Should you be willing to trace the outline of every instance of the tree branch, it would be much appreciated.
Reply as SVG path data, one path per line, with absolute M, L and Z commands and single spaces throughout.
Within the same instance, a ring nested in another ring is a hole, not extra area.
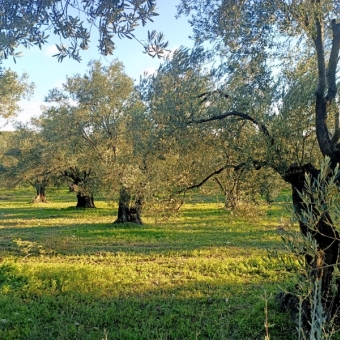
M 340 24 L 337 24 L 335 19 L 333 19 L 331 23 L 331 27 L 333 32 L 332 46 L 329 61 L 327 72 L 328 91 L 327 96 L 326 98 L 328 103 L 331 103 L 334 99 L 337 92 L 336 77 L 336 71 L 339 57 L 340 41 Z
M 100 159 L 104 160 L 104 159 L 96 144 L 95 143 L 86 132 L 85 129 L 82 129 L 82 136 L 85 140 L 89 141 L 92 146 L 97 153 L 100 158 Z
M 265 164 L 272 168 L 278 173 L 282 176 L 285 176 L 285 173 L 288 169 L 288 167 L 284 160 L 283 156 L 279 148 L 275 143 L 274 139 L 265 125 L 260 123 L 255 119 L 249 115 L 241 112 L 235 111 L 231 111 L 223 114 L 206 118 L 195 120 L 187 121 L 187 125 L 203 123 L 218 120 L 222 120 L 228 117 L 235 116 L 251 122 L 258 127 L 263 134 L 268 140 L 269 145 L 275 153 L 277 158 L 278 163 L 277 165 L 274 161 L 270 164 Z
M 222 98 L 222 96 L 227 99 L 229 98 L 229 95 L 225 93 L 219 89 L 216 90 L 205 92 L 197 96 L 198 98 L 202 98 L 200 102 L 200 104 L 204 103 L 206 101 L 214 94 L 219 94 Z
M 196 184 L 193 185 L 183 189 L 176 192 L 176 194 L 180 194 L 184 192 L 184 193 L 189 190 L 193 190 L 192 189 L 201 187 L 204 184 L 212 177 L 219 174 L 224 170 L 229 167 L 232 167 L 233 169 L 233 166 L 230 166 L 226 165 L 213 172 L 204 178 L 200 183 Z
M 214 179 L 216 183 L 217 183 L 221 190 L 224 194 L 225 196 L 226 194 L 226 190 L 222 184 L 216 176 Z
M 216 116 L 214 116 L 197 120 L 193 120 L 188 122 L 188 125 L 194 124 L 198 124 L 217 120 L 222 120 L 228 117 L 235 116 L 239 117 L 245 120 L 247 120 L 258 126 L 264 135 L 268 138 L 269 138 L 270 143 L 273 147 L 274 143 L 275 145 L 274 141 L 267 128 L 264 124 L 261 124 L 256 120 L 252 117 L 247 114 L 241 112 L 236 111 L 232 111 Z
M 318 70 L 318 87 L 316 91 L 317 95 L 322 96 L 324 96 L 325 91 L 326 87 L 326 68 L 325 61 L 324 40 L 324 28 L 318 19 L 316 23 L 317 33 L 315 38 L 313 39 L 314 41 L 317 54 Z
M 263 168 L 261 167 L 267 164 L 264 162 L 259 161 L 255 160 L 250 160 L 250 161 L 239 163 L 241 164 L 235 165 L 226 165 L 211 173 L 207 176 L 200 182 L 198 183 L 178 191 L 175 193 L 178 194 L 185 193 L 186 191 L 201 187 L 204 184 L 211 178 L 214 176 L 219 174 L 228 168 L 234 169 L 234 171 L 238 171 L 244 169 L 247 165 L 252 164 L 256 170 Z

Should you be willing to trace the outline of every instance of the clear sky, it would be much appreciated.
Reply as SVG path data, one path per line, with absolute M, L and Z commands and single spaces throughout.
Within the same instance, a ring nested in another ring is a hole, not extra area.
M 138 81 L 140 76 L 145 70 L 150 71 L 156 69 L 161 61 L 157 57 L 153 58 L 143 53 L 143 48 L 137 41 L 128 39 L 120 39 L 117 37 L 115 41 L 117 48 L 112 56 L 104 57 L 100 55 L 96 48 L 97 42 L 92 38 L 90 49 L 81 52 L 82 59 L 81 63 L 70 59 L 64 59 L 63 63 L 58 63 L 57 59 L 51 56 L 57 53 L 54 43 L 59 40 L 50 40 L 41 50 L 38 48 L 22 49 L 22 57 L 17 59 L 16 64 L 11 59 L 3 61 L 3 67 L 10 68 L 20 75 L 25 72 L 29 75 L 29 81 L 36 83 L 33 97 L 28 101 L 24 100 L 20 102 L 23 111 L 18 116 L 15 120 L 24 121 L 28 121 L 32 116 L 36 116 L 40 114 L 40 105 L 44 104 L 44 97 L 50 89 L 61 85 L 65 80 L 67 76 L 71 76 L 77 73 L 84 74 L 87 70 L 87 65 L 90 60 L 95 59 L 100 59 L 104 65 L 116 58 L 124 63 L 126 73 L 134 79 Z M 179 0 L 157 0 L 157 11 L 160 15 L 154 18 L 154 23 L 150 22 L 144 27 L 138 26 L 134 34 L 141 40 L 146 40 L 148 30 L 155 30 L 159 32 L 163 32 L 165 36 L 165 40 L 169 41 L 168 49 L 173 50 L 182 45 L 189 47 L 193 47 L 193 41 L 188 38 L 192 33 L 187 17 L 175 18 L 176 10 Z

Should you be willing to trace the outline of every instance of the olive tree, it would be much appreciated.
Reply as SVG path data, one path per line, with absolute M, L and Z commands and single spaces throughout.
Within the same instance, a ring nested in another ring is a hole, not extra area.
M 60 92 L 52 90 L 49 96 L 49 100 L 59 100 L 59 106 L 46 107 L 41 115 L 37 118 L 32 119 L 32 124 L 38 131 L 39 138 L 45 141 L 44 146 L 45 151 L 49 156 L 46 165 L 51 164 L 53 168 L 54 175 L 66 181 L 71 189 L 76 195 L 78 208 L 94 208 L 94 194 L 98 191 L 101 169 L 98 162 L 97 154 L 88 148 L 87 142 L 82 137 L 82 122 L 78 121 L 75 112 L 76 108 L 65 100 L 61 100 Z
M 7 137 L 7 147 L 3 151 L 1 158 L 2 165 L 1 170 L 3 181 L 5 185 L 12 188 L 22 182 L 31 184 L 36 189 L 36 194 L 32 201 L 35 203 L 47 203 L 46 190 L 47 185 L 52 182 L 54 174 L 54 165 L 46 147 L 46 142 L 41 137 L 38 132 L 28 128 L 25 126 L 20 126 Z
M 302 234 L 310 238 L 317 245 L 316 252 L 312 255 L 306 253 L 306 262 L 312 281 L 321 282 L 322 307 L 327 320 L 333 320 L 340 308 L 340 281 L 334 277 L 339 260 L 339 233 L 325 204 L 325 195 L 333 172 L 340 160 L 340 151 L 338 142 L 340 134 L 337 96 L 338 90 L 337 79 L 340 42 L 340 5 L 338 1 L 324 0 L 283 1 L 279 0 L 233 1 L 234 0 L 208 1 L 182 0 L 179 9 L 180 14 L 192 14 L 191 22 L 196 42 L 211 41 L 215 47 L 215 53 L 221 53 L 227 58 L 225 76 L 229 77 L 234 70 L 242 69 L 246 72 L 252 70 L 245 67 L 250 61 L 255 65 L 263 64 L 277 82 L 277 94 L 271 98 L 273 113 L 260 114 L 254 105 L 243 107 L 236 104 L 212 116 L 194 120 L 196 124 L 230 120 L 236 117 L 254 125 L 255 129 L 261 133 L 267 150 L 263 161 L 292 186 L 292 195 L 294 207 L 298 217 Z M 321 173 L 315 158 L 303 155 L 303 143 L 293 150 L 290 141 L 297 132 L 303 138 L 310 135 L 316 137 L 319 154 L 330 159 L 328 170 Z M 309 96 L 299 97 L 302 89 L 294 79 L 297 74 L 310 81 L 303 82 L 303 90 Z M 299 162 L 292 163 L 292 151 L 299 156 Z M 250 94 L 255 100 L 257 92 L 255 87 Z M 306 178 L 311 185 L 312 190 L 306 190 Z M 314 223 L 309 223 L 305 216 L 312 216 Z M 290 105 L 291 101 L 299 105 Z M 279 122 L 284 125 L 280 129 Z
M 79 153 L 84 154 L 84 160 L 91 165 L 92 172 L 97 174 L 98 181 L 104 193 L 109 196 L 115 191 L 119 196 L 119 205 L 117 223 L 123 223 L 128 222 L 141 223 L 142 199 L 140 189 L 143 185 L 141 169 L 133 151 L 133 131 L 129 132 L 128 127 L 133 115 L 145 108 L 136 93 L 132 79 L 124 73 L 123 64 L 117 61 L 112 62 L 109 66 L 104 66 L 98 61 L 94 61 L 89 64 L 89 71 L 83 75 L 76 75 L 67 79 L 61 91 L 52 90 L 47 98 L 54 106 L 47 109 L 46 113 L 61 117 L 62 113 L 66 120 L 61 124 L 67 127 L 67 132 L 59 131 L 56 137 L 62 139 L 66 149 L 70 139 L 82 147 L 80 151 L 74 153 L 75 158 Z M 62 137 L 65 133 L 69 134 L 69 138 Z M 46 138 L 52 133 L 46 131 Z M 46 124 L 51 119 L 46 116 Z
M 147 131 L 153 131 L 153 137 L 142 147 L 153 151 L 164 163 L 154 158 L 153 168 L 162 167 L 167 171 L 158 171 L 154 178 L 159 176 L 159 187 L 171 194 L 184 193 L 191 189 L 202 187 L 206 183 L 213 180 L 218 183 L 218 187 L 209 185 L 209 188 L 221 188 L 226 197 L 226 207 L 235 208 L 240 197 L 241 182 L 243 189 L 253 187 L 253 192 L 263 192 L 263 187 L 259 181 L 253 181 L 255 174 L 253 170 L 264 165 L 263 157 L 266 153 L 265 143 L 261 143 L 259 133 L 240 119 L 230 119 L 227 123 L 215 120 L 207 124 L 197 124 L 196 121 L 217 115 L 223 108 L 237 105 L 243 108 L 248 108 L 251 101 L 251 87 L 262 86 L 258 93 L 259 99 L 256 103 L 256 108 L 261 114 L 272 105 L 269 99 L 274 90 L 269 88 L 270 78 L 266 73 L 261 77 L 256 77 L 257 84 L 246 82 L 241 71 L 233 73 L 233 78 L 229 82 L 219 76 L 220 70 L 211 67 L 211 58 L 205 50 L 199 47 L 191 51 L 184 48 L 179 49 L 159 67 L 157 73 L 144 79 L 139 87 L 147 106 L 145 118 L 151 127 Z M 233 105 L 228 93 L 233 88 Z M 250 145 L 257 145 L 256 149 L 247 147 Z M 266 98 L 259 98 L 267 91 Z

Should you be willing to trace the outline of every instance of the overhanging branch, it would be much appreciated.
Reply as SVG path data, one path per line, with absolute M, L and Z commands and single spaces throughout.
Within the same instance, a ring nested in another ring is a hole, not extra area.
M 176 192 L 176 194 L 179 194 L 184 193 L 190 190 L 201 187 L 204 184 L 212 177 L 219 174 L 224 170 L 229 167 L 230 168 L 231 166 L 226 165 L 206 176 L 201 182 L 198 183 L 183 189 Z
M 230 169 L 234 169 L 234 171 L 238 171 L 243 169 L 247 166 L 251 164 L 254 168 L 256 170 L 260 170 L 263 166 L 268 165 L 264 162 L 255 160 L 250 160 L 250 161 L 239 163 L 241 164 L 235 165 L 225 165 L 222 167 L 214 171 L 204 178 L 203 180 L 196 184 L 194 184 L 186 188 L 180 190 L 175 193 L 177 194 L 181 194 L 193 189 L 198 188 L 205 184 L 209 179 L 219 174 L 228 168 Z
M 267 144 L 271 150 L 275 153 L 275 157 L 276 161 L 272 160 L 272 161 L 265 164 L 265 165 L 270 167 L 283 177 L 284 177 L 288 167 L 281 152 L 279 147 L 276 144 L 274 139 L 265 125 L 258 122 L 256 119 L 249 115 L 242 112 L 236 111 L 230 111 L 223 114 L 201 119 L 193 120 L 187 122 L 187 125 L 197 124 L 214 121 L 221 120 L 230 117 L 238 117 L 245 121 L 249 121 L 257 126 L 267 140 Z M 260 162 L 257 164 L 260 165 Z
M 239 117 L 245 120 L 247 120 L 251 122 L 257 126 L 265 136 L 269 139 L 270 145 L 274 146 L 274 140 L 270 134 L 267 128 L 264 124 L 261 124 L 255 119 L 249 115 L 241 112 L 235 111 L 231 111 L 226 113 L 219 115 L 201 119 L 189 121 L 187 124 L 189 125 L 193 124 L 197 124 L 214 121 L 218 120 L 222 120 L 228 117 L 234 116 Z

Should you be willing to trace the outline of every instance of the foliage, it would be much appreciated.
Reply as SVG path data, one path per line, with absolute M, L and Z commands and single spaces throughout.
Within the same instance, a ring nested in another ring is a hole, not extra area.
M 83 147 L 92 151 L 96 158 L 96 161 L 101 163 L 107 167 L 106 172 L 110 167 L 114 168 L 116 164 L 129 164 L 127 154 L 129 151 L 129 144 L 126 139 L 127 135 L 125 126 L 130 114 L 136 103 L 133 92 L 133 81 L 124 73 L 124 69 L 122 63 L 115 61 L 107 67 L 101 65 L 99 61 L 94 61 L 89 64 L 89 69 L 88 73 L 82 76 L 78 75 L 68 78 L 64 86 L 64 94 L 65 98 L 69 98 L 69 103 L 57 100 L 54 102 L 62 108 L 67 105 L 70 117 L 74 120 L 72 123 L 77 129 L 71 132 L 76 140 L 82 140 Z M 50 96 L 47 100 L 52 101 L 56 99 L 52 91 Z
M 174 194 L 193 186 L 202 178 L 206 176 L 216 169 L 225 165 L 225 148 L 216 130 L 216 126 L 203 127 L 194 125 L 188 126 L 188 122 L 207 114 L 211 114 L 219 104 L 219 100 L 211 100 L 210 106 L 205 104 L 213 82 L 213 77 L 205 68 L 207 60 L 207 56 L 203 49 L 199 48 L 191 51 L 185 48 L 180 48 L 160 66 L 156 74 L 143 79 L 138 87 L 147 108 L 144 118 L 145 125 L 149 126 L 149 132 L 140 138 L 139 149 L 149 150 L 145 155 L 146 161 L 152 164 L 149 171 L 155 173 L 152 177 L 158 184 L 158 192 L 170 193 Z M 204 140 L 204 145 L 199 142 Z M 166 167 L 166 172 L 162 171 Z
M 316 240 L 315 234 L 322 233 L 317 227 L 319 216 L 311 209 L 300 214 L 297 210 L 290 221 L 284 225 L 284 231 L 282 235 L 283 243 L 284 247 L 295 256 L 296 260 L 300 263 L 300 269 L 299 280 L 295 287 L 290 291 L 284 293 L 281 297 L 282 300 L 290 300 L 295 309 L 299 311 L 299 319 L 297 320 L 299 335 L 299 339 L 332 339 L 337 330 L 337 319 L 339 316 L 337 309 L 334 315 L 330 308 L 325 308 L 323 293 L 324 286 L 323 282 L 326 276 L 322 272 L 330 266 L 325 266 L 322 260 L 323 252 L 320 248 Z M 329 165 L 329 159 L 326 159 L 321 165 L 321 171 L 319 176 L 316 180 L 307 175 L 305 178 L 305 191 L 300 193 L 302 201 L 309 207 L 313 205 L 322 214 L 331 214 L 335 221 L 339 221 L 339 206 L 338 191 L 336 187 L 340 170 L 336 169 L 332 177 L 328 177 Z M 332 286 L 328 288 L 327 296 L 330 301 L 328 307 L 334 305 L 334 299 L 337 299 L 336 292 L 336 284 L 339 274 L 338 268 L 336 265 L 332 267 Z M 297 231 L 295 226 L 296 222 L 302 220 L 308 227 L 308 231 L 304 234 Z M 311 197 L 322 195 L 322 198 L 315 204 Z M 308 319 L 311 326 L 307 328 L 303 320 Z M 272 254 L 277 259 L 277 252 L 273 250 Z M 310 313 L 310 315 L 306 315 L 306 305 Z M 323 181 L 327 181 L 327 185 L 325 186 Z
M 270 193 L 264 186 L 264 181 L 259 180 L 262 175 L 257 171 L 263 167 L 268 174 L 272 174 L 271 167 L 275 151 L 257 130 L 253 123 L 262 120 L 268 122 L 270 126 L 278 127 L 282 122 L 273 115 L 272 102 L 278 89 L 273 83 L 270 71 L 265 69 L 265 65 L 251 61 L 247 64 L 248 67 L 237 70 L 228 78 L 221 78 L 220 72 L 223 67 L 212 68 L 210 55 L 201 46 L 191 51 L 182 47 L 174 52 L 173 56 L 164 62 L 159 68 L 156 74 L 142 79 L 139 89 L 147 107 L 143 125 L 149 125 L 149 139 L 144 134 L 138 147 L 153 151 L 161 162 L 154 157 L 152 161 L 153 168 L 166 167 L 167 172 L 155 171 L 154 179 L 159 178 L 160 187 L 166 188 L 166 192 L 179 193 L 203 186 L 210 180 L 216 181 L 226 196 L 226 205 L 235 209 L 237 200 L 241 199 L 240 192 L 244 191 L 242 197 L 252 199 L 259 194 Z M 245 121 L 241 110 L 251 110 L 256 120 Z M 282 163 L 296 158 L 295 154 L 287 153 L 286 157 L 279 157 Z M 298 132 L 295 137 L 297 147 L 301 145 Z M 303 154 L 310 150 L 306 143 Z M 225 116 L 221 113 L 229 110 L 230 114 Z M 261 72 L 261 76 L 256 76 L 257 72 Z M 304 129 L 299 126 L 301 134 Z M 232 117 L 235 112 L 236 117 Z
M 138 97 L 133 85 L 132 79 L 125 74 L 122 63 L 115 61 L 108 66 L 102 66 L 99 61 L 92 61 L 89 65 L 89 70 L 86 74 L 70 76 L 63 85 L 63 90 L 53 89 L 45 99 L 53 105 L 47 107 L 42 115 L 33 121 L 34 124 L 55 155 L 53 162 L 61 175 L 73 182 L 73 186 L 80 195 L 93 195 L 101 186 L 109 198 L 116 197 L 123 187 L 129 190 L 131 194 L 139 190 L 144 177 L 140 167 L 141 161 L 134 152 L 134 131 L 131 125 L 134 116 L 144 111 L 144 107 Z
M 45 187 L 51 180 L 54 173 L 54 168 L 50 160 L 51 158 L 46 149 L 46 142 L 34 131 L 32 131 L 23 126 L 22 126 L 8 136 L 8 142 L 3 152 L 1 159 L 3 165 L 2 172 L 4 183 L 9 187 L 14 187 L 21 182 L 29 183 L 34 186 L 37 184 L 41 184 Z
M 0 107 L 0 117 L 7 118 L 15 115 L 20 109 L 18 105 L 18 101 L 25 96 L 28 97 L 32 94 L 34 85 L 32 83 L 28 83 L 27 80 L 28 78 L 26 74 L 20 77 L 14 72 L 9 69 L 4 69 L 0 68 L 0 94 L 1 98 Z
M 309 161 L 315 163 L 320 156 L 320 151 L 317 147 L 315 128 L 319 131 L 322 124 L 315 125 L 315 92 L 321 74 L 325 75 L 326 55 L 321 54 L 326 50 L 319 48 L 323 43 L 330 53 L 332 40 L 337 47 L 338 31 L 326 24 L 339 15 L 340 8 L 338 2 L 330 0 L 319 2 L 315 6 L 307 1 L 298 2 L 293 0 L 289 2 L 260 0 L 256 1 L 198 1 L 182 0 L 179 10 L 179 14 L 191 15 L 195 41 L 199 42 L 208 40 L 215 44 L 215 51 L 224 58 L 219 71 L 226 83 L 226 92 L 233 101 L 224 110 L 235 116 L 235 110 L 245 113 L 244 120 L 252 121 L 260 128 L 264 126 L 268 129 L 263 136 L 267 141 L 265 162 L 283 177 L 292 163 L 303 165 Z M 338 107 L 334 102 L 326 108 L 328 117 L 333 118 Z M 336 66 L 335 59 L 330 56 L 328 61 L 333 78 Z M 331 92 L 335 83 L 328 75 L 327 83 Z M 322 27 L 320 38 L 316 43 L 317 27 Z M 215 119 L 223 119 L 221 112 Z M 319 135 L 318 142 L 326 139 Z M 337 137 L 337 122 L 334 133 Z M 321 152 L 331 157 L 330 152 Z M 326 148 L 321 143 L 322 149 Z
M 61 39 L 57 47 L 59 52 L 55 55 L 60 62 L 67 56 L 80 61 L 79 49 L 84 50 L 88 48 L 91 30 L 95 27 L 99 32 L 98 49 L 101 54 L 106 55 L 112 54 L 115 46 L 113 40 L 115 36 L 122 38 L 134 38 L 133 31 L 140 22 L 143 26 L 155 16 L 155 1 L 151 0 L 135 1 L 137 0 L 117 1 L 106 0 L 94 1 L 65 0 L 59 1 L 50 0 L 34 1 L 26 1 L 16 0 L 14 1 L 0 1 L 0 20 L 1 34 L 0 44 L 1 58 L 15 57 L 19 55 L 16 51 L 19 46 L 29 47 L 33 45 L 41 46 L 49 41 L 49 31 Z M 146 51 L 161 56 L 167 44 L 162 41 L 162 34 L 155 37 L 155 33 L 149 33 L 149 43 L 143 44 Z M 71 42 L 69 47 L 64 44 L 65 40 Z
M 315 3 L 308 1 L 259 0 L 255 1 L 247 0 L 238 2 L 231 0 L 198 1 L 190 0 L 182 0 L 178 9 L 180 15 L 191 15 L 190 23 L 193 27 L 193 39 L 199 43 L 206 41 L 215 42 L 218 48 L 232 58 L 232 65 L 242 64 L 246 59 L 263 55 L 279 59 L 279 65 L 289 64 L 294 65 L 293 58 L 286 59 L 283 57 L 298 57 L 294 61 L 299 62 L 300 58 L 304 58 L 302 51 L 309 55 L 312 45 L 309 40 L 315 36 L 315 18 L 330 22 L 334 18 L 339 17 L 340 11 L 339 3 L 335 0 L 326 0 Z M 331 34 L 330 30 L 325 34 Z
M 257 215 L 261 213 L 259 206 L 262 202 L 262 199 L 265 199 L 267 203 L 272 203 L 280 193 L 285 184 L 276 173 L 269 169 L 255 170 L 251 164 L 238 169 L 231 166 L 213 178 L 215 184 L 214 189 L 216 189 L 216 184 L 225 196 L 225 207 L 240 214 L 248 213 Z M 203 190 L 206 192 L 212 192 L 211 187 Z

